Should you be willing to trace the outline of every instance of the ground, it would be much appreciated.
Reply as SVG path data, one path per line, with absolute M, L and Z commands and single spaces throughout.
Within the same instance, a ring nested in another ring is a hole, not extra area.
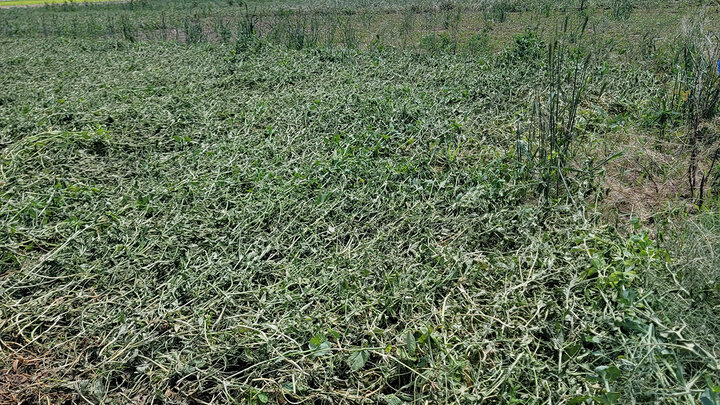
M 716 77 L 682 55 L 712 62 L 713 48 L 700 48 L 698 37 L 714 45 L 718 8 L 679 3 L 637 3 L 628 13 L 623 3 L 537 4 L 402 1 L 385 2 L 202 2 L 158 0 L 89 6 L 75 4 L 0 11 L 0 285 L 0 403 L 414 403 L 697 403 L 716 403 L 720 371 L 716 316 L 720 303 L 718 203 L 712 162 L 718 109 L 707 109 L 696 132 L 691 132 L 692 105 L 710 105 Z M 686 180 L 694 149 L 699 174 L 709 182 L 701 205 Z

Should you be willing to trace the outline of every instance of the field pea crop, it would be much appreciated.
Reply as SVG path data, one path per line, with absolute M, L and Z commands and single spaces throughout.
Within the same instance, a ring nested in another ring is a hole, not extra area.
M 440 404 L 609 404 L 636 403 L 719 404 L 720 219 L 716 188 L 718 149 L 717 7 L 661 2 L 371 1 L 133 1 L 120 4 L 68 4 L 0 11 L 0 403 L 187 404 Z

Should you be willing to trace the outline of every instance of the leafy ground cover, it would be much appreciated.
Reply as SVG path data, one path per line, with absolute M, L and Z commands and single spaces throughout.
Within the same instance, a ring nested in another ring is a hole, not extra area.
M 678 41 L 699 37 L 684 27 L 694 24 L 712 42 L 714 8 L 688 17 L 684 4 L 661 10 L 650 4 L 622 16 L 622 4 L 585 10 L 458 3 L 367 3 L 345 21 L 347 3 L 316 4 L 314 10 L 341 10 L 316 23 L 293 2 L 242 4 L 157 2 L 2 11 L 0 66 L 0 401 L 34 403 L 682 403 L 719 403 L 718 289 L 718 209 L 712 186 L 699 208 L 686 190 L 662 195 L 668 208 L 635 214 L 613 200 L 613 194 L 683 177 L 693 149 L 673 145 L 687 143 L 688 100 L 702 101 L 682 79 L 691 64 L 675 60 Z M 636 36 L 644 12 L 674 21 L 675 34 Z M 711 152 L 717 123 L 709 112 L 702 122 L 704 147 Z M 362 15 L 377 15 L 389 14 L 386 32 Z M 475 16 L 480 23 L 452 24 L 452 15 Z M 710 173 L 712 156 L 700 153 L 700 169 Z M 533 14 L 546 25 L 532 27 L 523 20 Z M 235 20 L 216 19 L 218 10 L 235 13 Z
M 39 6 L 53 4 L 66 4 L 70 3 L 66 0 L 2 0 L 0 3 L 0 7 L 28 6 L 32 6 L 37 5 Z M 113 1 L 111 0 L 84 0 L 85 2 L 90 3 L 100 2 L 107 1 Z

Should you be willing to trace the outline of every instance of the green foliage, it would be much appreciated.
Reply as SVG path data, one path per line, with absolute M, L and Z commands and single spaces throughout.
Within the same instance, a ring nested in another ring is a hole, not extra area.
M 550 35 L 539 27 L 502 42 L 508 27 L 487 28 L 482 9 L 468 2 L 321 3 L 156 1 L 88 7 L 80 5 L 10 11 L 1 15 L 0 190 L 0 365 L 14 394 L 29 402 L 286 403 L 633 403 L 715 401 L 714 338 L 717 334 L 717 216 L 710 212 L 680 232 L 644 228 L 639 221 L 631 233 L 608 226 L 596 211 L 602 163 L 610 158 L 590 154 L 599 142 L 641 127 L 637 119 L 664 80 L 661 72 L 644 69 L 655 55 L 636 61 L 616 49 L 607 59 L 602 42 L 585 43 L 584 25 Z M 505 3 L 508 11 L 531 6 Z
M 705 390 L 700 397 L 700 401 L 702 405 L 716 405 L 720 404 L 720 386 L 713 384 L 710 378 L 705 378 L 708 386 Z
M 435 53 L 440 52 L 444 50 L 449 49 L 452 45 L 450 38 L 445 35 L 438 35 L 433 33 L 423 37 L 422 41 L 422 45 L 428 52 Z
M 508 1 L 504 0 L 499 0 L 497 1 L 490 1 L 484 11 L 484 15 L 486 20 L 498 23 L 502 23 L 506 21 L 508 15 L 513 9 L 511 5 Z
M 200 20 L 197 16 L 185 18 L 183 22 L 184 42 L 192 44 L 197 43 L 204 42 L 205 38 L 205 34 L 203 28 L 203 26 Z
M 347 363 L 349 367 L 352 371 L 357 371 L 363 368 L 369 358 L 369 352 L 366 350 L 359 350 L 359 351 L 352 352 L 348 358 Z
M 635 0 L 610 0 L 609 8 L 611 12 L 611 16 L 616 19 L 623 20 L 627 20 L 630 16 L 635 7 Z
M 489 54 L 492 50 L 490 43 L 489 29 L 486 26 L 486 28 L 472 35 L 468 42 L 467 46 L 470 53 L 477 54 Z
M 546 50 L 542 49 L 535 33 L 529 32 L 517 38 L 510 52 L 505 54 L 515 61 L 529 64 L 530 69 L 541 69 L 544 76 L 538 87 L 533 101 L 530 127 L 525 134 L 522 127 L 518 133 L 518 138 L 515 150 L 522 171 L 531 178 L 537 179 L 540 192 L 547 200 L 564 196 L 572 200 L 574 194 L 587 192 L 581 188 L 594 187 L 590 179 L 594 179 L 593 168 L 589 168 L 584 172 L 574 171 L 581 176 L 571 179 L 568 175 L 570 171 L 568 165 L 575 157 L 578 140 L 584 135 L 577 126 L 578 112 L 589 85 L 592 72 L 591 65 L 593 61 L 592 54 L 579 43 L 587 23 L 587 18 L 581 22 L 577 32 L 566 21 L 561 35 L 548 45 Z
M 508 47 L 503 50 L 503 56 L 511 62 L 524 62 L 529 63 L 536 67 L 538 67 L 545 53 L 544 51 L 546 46 L 543 40 L 540 38 L 535 30 L 526 30 L 524 34 L 516 36 L 513 43 Z

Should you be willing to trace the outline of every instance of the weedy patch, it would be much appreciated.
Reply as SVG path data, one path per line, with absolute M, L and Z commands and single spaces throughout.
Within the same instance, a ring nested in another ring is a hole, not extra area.
M 3 14 L 0 117 L 0 397 L 3 401 L 117 403 L 575 403 L 686 403 L 715 401 L 719 378 L 717 342 L 710 338 L 718 302 L 712 261 L 699 252 L 717 252 L 713 193 L 708 193 L 702 218 L 664 211 L 653 225 L 617 215 L 618 226 L 608 224 L 602 182 L 604 170 L 622 168 L 623 135 L 646 130 L 648 138 L 684 133 L 683 116 L 658 110 L 665 85 L 659 40 L 654 52 L 627 55 L 634 46 L 608 41 L 583 2 L 583 10 L 541 7 L 547 26 L 525 27 L 503 49 L 493 53 L 497 25 L 510 22 L 528 7 L 506 3 L 475 8 L 466 2 L 371 4 L 234 4 L 150 1 L 85 9 L 71 5 Z M 607 24 L 631 24 L 640 8 L 624 19 L 609 19 Z M 397 42 L 383 40 L 382 32 L 397 32 Z
M 115 2 L 130 1 L 128 0 L 83 0 L 79 2 L 70 1 L 66 0 L 3 0 L 0 4 L 0 8 L 9 7 L 46 6 L 46 5 L 55 4 L 64 5 L 77 3 L 82 4 L 86 4 L 106 2 Z

